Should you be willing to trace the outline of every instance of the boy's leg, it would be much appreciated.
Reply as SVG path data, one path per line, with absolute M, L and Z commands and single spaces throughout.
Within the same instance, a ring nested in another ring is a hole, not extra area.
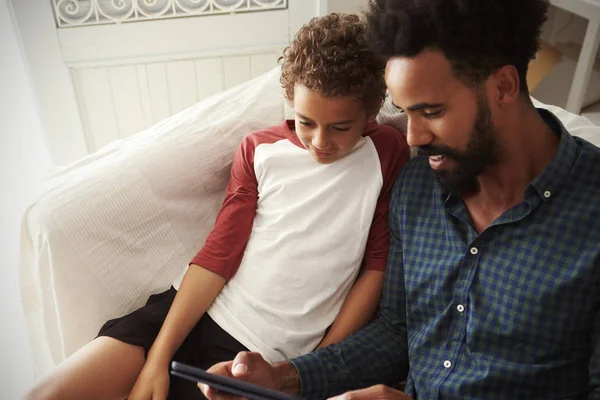
M 150 296 L 146 305 L 125 316 L 108 321 L 100 330 L 98 337 L 71 356 L 57 367 L 50 376 L 45 379 L 30 392 L 28 399 L 123 399 L 127 397 L 144 365 L 147 353 L 155 339 L 169 310 L 176 293 L 175 289 L 172 288 L 164 292 Z
M 28 399 L 59 399 L 63 400 L 78 399 L 123 399 L 127 397 L 145 362 L 145 353 L 142 347 L 131 345 L 109 337 L 98 337 L 79 350 L 61 364 L 28 394 Z

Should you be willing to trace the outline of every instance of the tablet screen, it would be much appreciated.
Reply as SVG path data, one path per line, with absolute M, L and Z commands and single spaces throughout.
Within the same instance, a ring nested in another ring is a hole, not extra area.
M 171 374 L 189 380 L 206 384 L 211 387 L 220 391 L 239 396 L 244 397 L 250 400 L 299 400 L 299 398 L 280 392 L 238 380 L 209 373 L 202 369 L 174 361 L 171 364 Z

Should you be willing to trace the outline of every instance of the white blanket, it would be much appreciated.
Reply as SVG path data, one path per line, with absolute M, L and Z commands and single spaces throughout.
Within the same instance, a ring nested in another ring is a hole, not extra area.
M 57 172 L 48 180 L 41 196 L 23 216 L 20 275 L 22 300 L 31 340 L 37 376 L 43 374 L 94 337 L 103 322 L 140 307 L 149 295 L 166 289 L 200 248 L 213 225 L 223 197 L 234 152 L 244 135 L 252 131 L 281 123 L 286 108 L 279 84 L 279 71 L 276 69 L 254 80 L 212 97 L 128 139 L 113 143 L 99 151 Z
M 36 375 L 40 376 L 92 339 L 105 321 L 131 311 L 143 305 L 149 294 L 166 290 L 202 245 L 212 226 L 222 200 L 234 151 L 245 134 L 255 130 L 278 124 L 290 113 L 279 87 L 279 69 L 274 70 L 249 82 L 212 97 L 128 139 L 113 143 L 98 152 L 56 172 L 47 182 L 42 195 L 23 216 L 20 272 L 22 300 L 35 359 Z M 559 109 L 552 109 L 573 132 L 600 142 L 600 131 L 586 120 Z M 406 119 L 387 101 L 378 120 L 405 129 Z

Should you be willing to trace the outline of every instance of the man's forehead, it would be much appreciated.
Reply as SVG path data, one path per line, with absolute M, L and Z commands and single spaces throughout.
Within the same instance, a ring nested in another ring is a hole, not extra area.
M 386 67 L 386 80 L 407 80 L 411 81 L 416 79 L 447 81 L 454 78 L 450 62 L 445 57 L 440 51 L 429 51 L 424 51 L 413 57 L 393 57 L 388 60 Z
M 451 69 L 451 65 L 441 52 L 426 51 L 421 53 L 415 57 L 394 57 L 389 60 L 386 66 L 385 77 L 388 88 L 393 97 L 397 95 L 407 101 L 409 96 L 410 100 L 427 101 L 440 100 L 444 98 L 446 94 L 450 95 L 458 83 Z

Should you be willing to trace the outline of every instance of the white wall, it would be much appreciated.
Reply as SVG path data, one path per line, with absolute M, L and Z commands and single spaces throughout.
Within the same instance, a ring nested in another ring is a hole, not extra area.
M 365 10 L 369 0 L 328 0 L 328 12 L 360 13 L 361 13 Z
M 1 228 L 0 251 L 0 296 L 2 329 L 0 329 L 0 352 L 2 359 L 0 366 L 0 399 L 20 399 L 33 382 L 33 369 L 25 325 L 20 303 L 17 266 L 20 218 L 27 203 L 32 201 L 50 163 L 26 65 L 21 51 L 9 1 L 0 0 L 0 182 L 2 194 L 0 198 L 0 224 Z

